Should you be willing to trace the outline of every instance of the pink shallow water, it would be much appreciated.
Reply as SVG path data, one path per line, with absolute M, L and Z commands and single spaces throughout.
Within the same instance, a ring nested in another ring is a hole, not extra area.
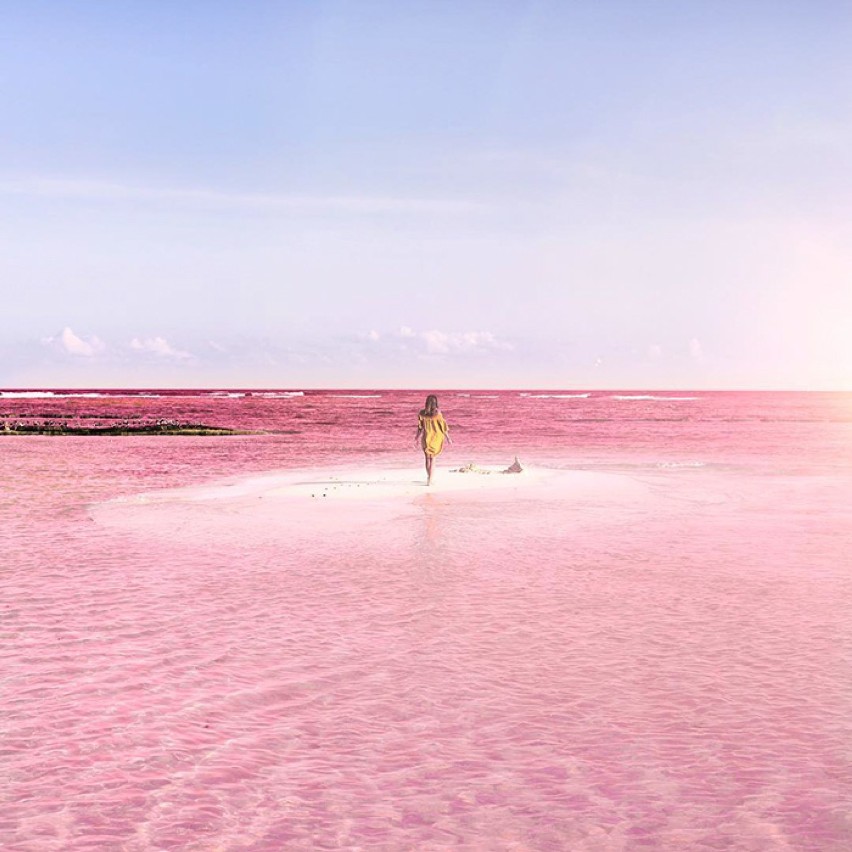
M 421 463 L 410 448 L 419 393 L 368 391 L 287 396 L 3 397 L 0 415 L 120 417 L 132 409 L 150 416 L 273 430 L 273 434 L 230 438 L 1 436 L 3 587 L 0 607 L 0 845 L 11 850 L 122 849 L 642 849 L 847 850 L 852 841 L 852 395 L 590 392 L 588 397 L 477 393 L 441 396 L 457 440 L 441 463 L 526 461 L 567 471 L 606 472 L 614 486 L 567 492 L 548 484 L 484 493 L 430 493 L 412 503 L 378 503 L 350 512 L 340 501 L 314 504 L 279 522 L 241 502 L 106 503 L 114 498 L 261 473 L 337 464 L 382 468 Z

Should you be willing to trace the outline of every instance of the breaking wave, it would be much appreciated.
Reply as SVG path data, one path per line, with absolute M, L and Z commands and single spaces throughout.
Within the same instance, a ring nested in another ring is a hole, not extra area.
M 687 397 L 669 396 L 645 395 L 612 395 L 612 399 L 628 401 L 680 401 L 697 400 L 698 397 L 691 396 Z
M 575 399 L 588 398 L 592 395 L 590 393 L 568 394 L 547 394 L 543 393 L 539 394 L 529 393 L 520 393 L 520 396 L 526 398 L 542 398 L 565 399 Z
M 0 398 L 11 399 L 49 399 L 72 398 L 117 398 L 130 397 L 159 398 L 161 394 L 138 392 L 118 392 L 70 391 L 66 392 L 44 391 L 0 391 Z

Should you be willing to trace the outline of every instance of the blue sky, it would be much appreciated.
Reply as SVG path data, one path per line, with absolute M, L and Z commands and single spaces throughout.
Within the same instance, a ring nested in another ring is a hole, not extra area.
M 852 6 L 837 2 L 244 3 L 139 1 L 4 3 L 0 80 L 0 273 L 7 309 L 0 314 L 0 386 L 358 386 L 852 388 Z

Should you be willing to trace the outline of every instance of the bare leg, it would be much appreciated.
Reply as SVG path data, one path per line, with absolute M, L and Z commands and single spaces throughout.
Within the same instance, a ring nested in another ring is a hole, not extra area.
M 427 485 L 431 485 L 433 457 L 426 454 L 424 454 L 425 458 L 425 464 L 427 475 Z

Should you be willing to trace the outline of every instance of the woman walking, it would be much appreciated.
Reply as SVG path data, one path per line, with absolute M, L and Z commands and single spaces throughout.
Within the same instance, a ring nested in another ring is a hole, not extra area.
M 427 478 L 427 485 L 431 485 L 433 461 L 435 457 L 441 453 L 445 441 L 452 443 L 448 431 L 448 427 L 439 409 L 437 397 L 433 395 L 428 395 L 424 407 L 418 414 L 418 426 L 415 441 L 422 449 L 424 453 Z

